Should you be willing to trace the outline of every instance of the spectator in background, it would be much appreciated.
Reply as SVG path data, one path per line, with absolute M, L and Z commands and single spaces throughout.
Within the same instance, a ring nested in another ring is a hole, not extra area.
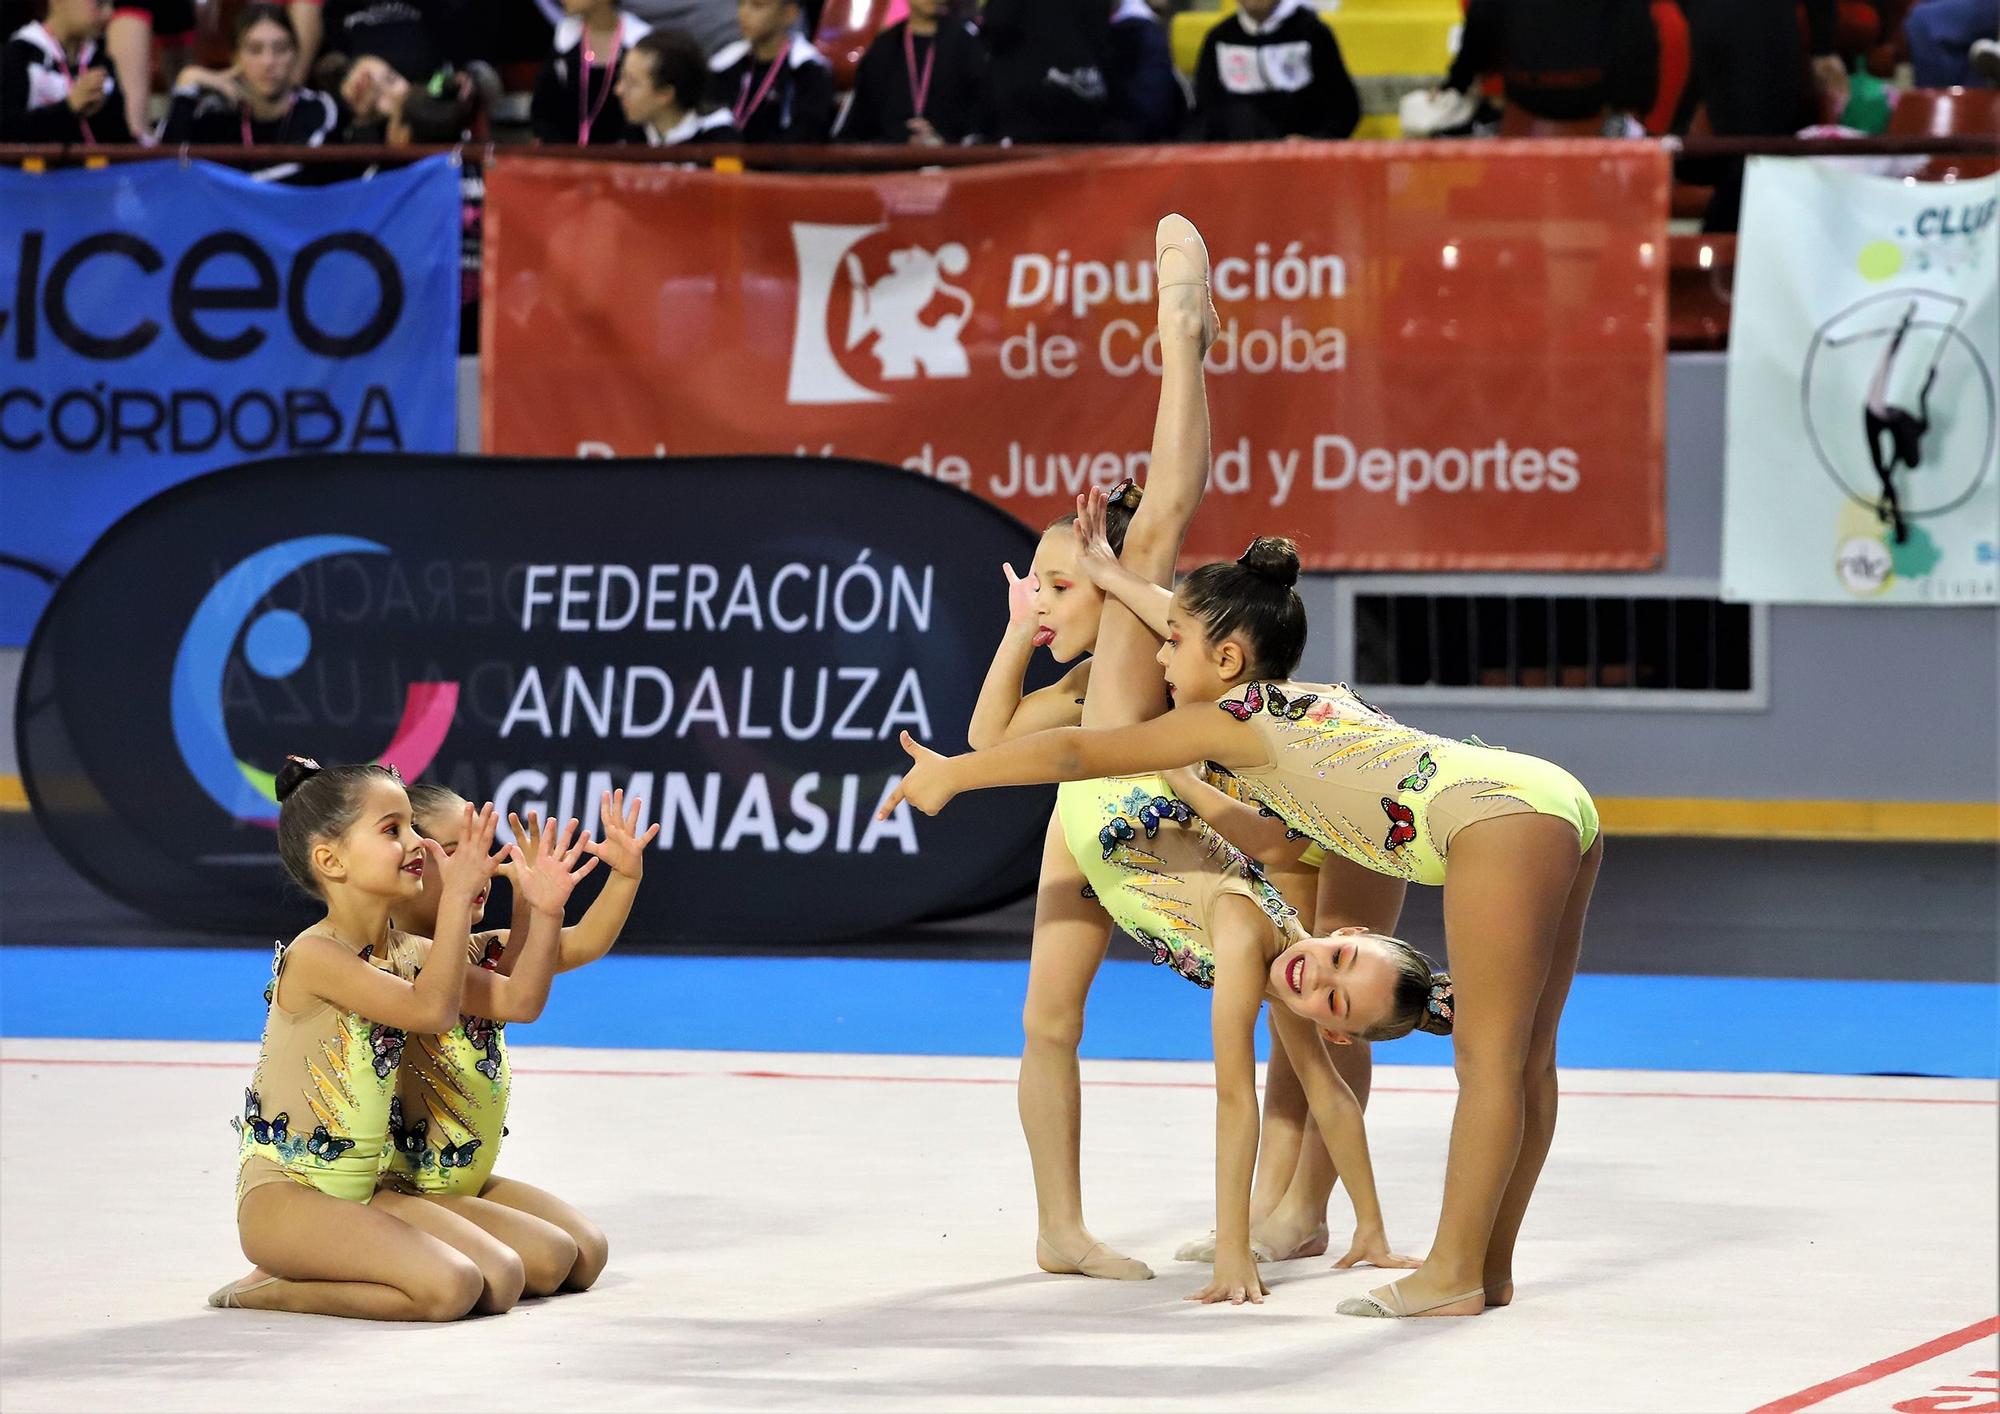
M 531 102 L 531 130 L 540 143 L 584 146 L 617 144 L 625 138 L 626 119 L 614 96 L 625 53 L 650 31 L 650 26 L 623 11 L 617 0 L 562 0 L 566 14 L 553 36 L 553 50 L 538 76 Z
M 478 0 L 325 0 L 320 16 L 323 27 L 321 54 L 341 57 L 342 66 L 364 56 L 378 56 L 413 84 L 425 85 L 443 69 L 464 70 L 473 60 L 491 58 L 478 50 L 481 24 L 473 9 Z
M 986 51 L 973 27 L 949 14 L 947 0 L 909 0 L 909 18 L 879 33 L 858 64 L 852 98 L 837 135 L 844 141 L 903 143 L 930 146 L 961 143 L 979 137 L 987 126 Z
M 481 94 L 470 74 L 441 70 L 422 86 L 414 85 L 379 55 L 366 55 L 353 61 L 342 78 L 340 95 L 351 116 L 344 140 L 356 143 L 379 143 L 392 146 L 457 142 L 467 137 L 481 105 Z
M 22 25 L 0 48 L 0 142 L 104 144 L 132 142 L 121 96 L 100 38 L 111 13 L 108 0 L 46 0 L 41 18 Z
M 2000 34 L 2000 0 L 1918 0 L 1906 14 L 1904 24 L 1915 84 L 1918 88 L 1975 87 L 1989 83 L 1973 54 L 1982 39 L 1987 47 L 1995 47 L 1995 37 Z
M 1360 101 L 1333 33 L 1305 0 L 1242 0 L 1239 9 L 1208 31 L 1196 68 L 1193 134 L 1200 141 L 1251 141 L 1290 138 L 1347 138 L 1360 119 Z
M 819 51 L 797 32 L 801 12 L 796 0 L 739 0 L 737 11 L 741 39 L 718 52 L 711 61 L 710 101 L 730 111 L 732 121 L 745 143 L 800 144 L 822 143 L 830 137 L 835 113 L 831 69 Z
M 1100 141 L 1109 116 L 1109 93 L 1104 71 L 1109 60 L 1110 10 L 1104 0 L 987 0 L 980 27 L 991 57 L 989 76 L 994 131 L 988 136 L 1017 143 L 1066 143 Z
M 298 41 L 290 15 L 277 4 L 253 4 L 240 11 L 236 24 L 233 62 L 229 70 L 217 71 L 192 66 L 182 71 L 158 138 L 168 144 L 263 145 L 318 145 L 338 140 L 338 109 L 331 96 L 295 83 Z
M 1812 124 L 1834 121 L 1846 108 L 1849 76 L 1835 49 L 1836 0 L 1807 0 L 1796 9 L 1793 0 L 1679 0 L 1690 24 L 1691 68 L 1677 128 L 1684 129 L 1696 106 L 1705 109 L 1709 129 L 1715 136 L 1789 136 Z M 1737 230 L 1743 176 L 1742 159 L 1705 159 L 1681 164 L 1680 179 L 1715 188 L 1703 225 L 1708 232 Z M 1805 11 L 1806 29 L 1802 35 L 1797 9 Z
M 1459 49 L 1445 86 L 1471 97 L 1487 75 L 1501 74 L 1507 103 L 1536 117 L 1563 122 L 1584 121 L 1609 112 L 1642 116 L 1653 104 L 1658 78 L 1658 37 L 1647 0 L 1470 0 Z
M 728 111 L 720 108 L 703 113 L 702 103 L 709 79 L 708 63 L 699 44 L 684 31 L 655 28 L 631 49 L 620 76 L 617 97 L 629 123 L 624 141 L 658 147 L 698 143 L 730 143 L 739 139 Z
M 115 8 L 103 40 L 119 85 L 127 125 L 134 134 L 150 134 L 148 104 L 152 93 L 156 42 L 160 45 L 164 71 L 175 74 L 189 59 L 197 20 L 193 0 L 115 0 Z
M 705 56 L 711 56 L 741 37 L 737 16 L 736 0 L 627 0 L 627 10 L 655 28 L 679 29 L 697 42 Z
M 1110 110 L 1105 136 L 1110 142 L 1157 143 L 1175 140 L 1187 124 L 1188 104 L 1181 80 L 1174 67 L 1164 22 L 1147 0 L 1114 0 L 1107 49 L 1106 77 Z

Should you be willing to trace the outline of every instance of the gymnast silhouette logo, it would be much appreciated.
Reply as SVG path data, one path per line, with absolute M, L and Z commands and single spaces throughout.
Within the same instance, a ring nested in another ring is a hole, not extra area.
M 1880 540 L 1849 534 L 1839 547 L 1837 569 L 1850 590 L 1866 594 L 1881 589 L 1892 573 L 1919 576 L 1935 564 L 1935 550 L 1916 522 L 1947 514 L 1969 501 L 1993 469 L 1999 396 L 1989 359 L 1960 327 L 1968 301 L 1943 291 L 1907 287 L 1858 300 L 1823 323 L 1812 337 L 1801 375 L 1802 410 L 1811 447 L 1818 462 L 1848 499 L 1871 514 L 1883 528 Z
M 794 223 L 791 228 L 799 269 L 799 292 L 787 397 L 792 404 L 844 404 L 888 401 L 889 395 L 858 380 L 849 364 L 872 358 L 875 382 L 892 383 L 924 378 L 965 378 L 971 370 L 961 336 L 975 308 L 972 294 L 950 281 L 966 273 L 971 262 L 965 245 L 949 241 L 934 250 L 915 244 L 889 250 L 882 267 L 871 277 L 859 247 L 887 226 Z M 837 324 L 842 332 L 836 349 L 834 334 Z M 845 304 L 845 319 L 837 318 L 840 305 Z
M 230 743 L 223 713 L 223 685 L 230 661 L 240 640 L 246 664 L 261 677 L 278 681 L 299 671 L 311 653 L 312 631 L 299 613 L 280 607 L 254 613 L 274 587 L 301 567 L 329 556 L 388 554 L 387 546 L 350 536 L 324 535 L 286 540 L 253 554 L 224 573 L 198 606 L 176 652 L 171 679 L 170 714 L 175 740 L 192 776 L 218 806 L 241 821 L 271 827 L 278 818 L 274 776 L 241 759 Z M 376 761 L 396 768 L 405 779 L 415 779 L 435 758 L 453 721 L 460 688 L 457 682 L 416 682 L 408 685 L 400 725 Z

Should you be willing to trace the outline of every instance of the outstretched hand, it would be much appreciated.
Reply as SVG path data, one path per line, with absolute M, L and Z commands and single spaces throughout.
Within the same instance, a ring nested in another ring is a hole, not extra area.
M 1218 1249 L 1210 1282 L 1202 1290 L 1188 1295 L 1185 1300 L 1213 1304 L 1226 1301 L 1234 1305 L 1249 1303 L 1260 1304 L 1270 1290 L 1264 1283 L 1253 1256 L 1246 1246 L 1241 1252 L 1228 1252 Z
M 497 812 L 490 802 L 476 811 L 470 804 L 464 805 L 457 847 L 449 852 L 433 838 L 422 838 L 420 842 L 425 855 L 425 870 L 436 870 L 442 892 L 458 893 L 469 898 L 481 892 L 491 878 L 511 855 L 511 848 L 494 854 L 492 847 L 497 827 Z
M 603 840 L 584 840 L 583 848 L 603 862 L 615 873 L 636 882 L 642 878 L 645 847 L 657 837 L 661 827 L 657 821 L 641 834 L 637 830 L 645 809 L 645 802 L 635 797 L 628 803 L 622 790 L 603 793 L 600 809 L 600 824 Z
M 935 815 L 955 796 L 957 789 L 948 782 L 950 759 L 930 750 L 919 743 L 905 730 L 900 735 L 901 744 L 912 759 L 912 766 L 883 802 L 876 815 L 876 820 L 887 820 L 898 806 L 907 803 L 926 815 Z
M 1094 486 L 1078 496 L 1076 517 L 1073 523 L 1079 571 L 1096 587 L 1104 589 L 1109 575 L 1119 567 L 1118 555 L 1108 540 L 1108 494 L 1100 488 Z
M 558 830 L 552 820 L 544 834 L 539 851 L 531 863 L 524 861 L 516 871 L 515 880 L 523 901 L 536 913 L 560 915 L 574 887 L 598 866 L 600 858 L 582 859 L 592 842 L 588 836 L 576 838 L 580 823 L 572 817 Z M 510 851 L 518 852 L 518 846 L 510 846 Z

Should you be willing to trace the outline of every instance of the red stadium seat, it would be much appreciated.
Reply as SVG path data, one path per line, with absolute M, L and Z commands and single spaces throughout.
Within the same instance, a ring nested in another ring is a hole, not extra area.
M 1937 90 L 1912 89 L 1903 93 L 1895 105 L 1887 131 L 1892 136 L 1915 136 L 2000 135 L 2000 90 L 1956 88 Z M 1980 177 L 2000 171 L 2000 158 L 1960 153 L 1935 155 L 1917 175 L 1924 180 Z
M 1643 125 L 1650 135 L 1663 136 L 1669 133 L 1691 72 L 1691 42 L 1686 17 L 1676 0 L 1653 0 L 1651 12 L 1658 38 L 1659 54 L 1655 100 L 1652 109 L 1643 116 Z
M 884 30 L 908 15 L 907 0 L 828 0 L 813 42 L 832 66 L 835 90 L 845 91 L 851 88 L 859 61 L 873 40 Z

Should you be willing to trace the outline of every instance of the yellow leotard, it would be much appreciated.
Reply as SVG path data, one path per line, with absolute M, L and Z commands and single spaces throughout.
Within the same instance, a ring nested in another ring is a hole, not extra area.
M 413 1036 L 399 1073 L 390 1124 L 391 1147 L 382 1182 L 403 1192 L 479 1195 L 493 1172 L 504 1133 L 512 1081 L 502 1022 L 462 1015 L 449 1033 Z M 476 965 L 494 968 L 504 950 L 503 932 L 475 933 L 469 941 L 469 960 Z
M 365 1201 L 372 1195 L 387 1152 L 390 1105 L 405 1038 L 403 1031 L 370 1021 L 321 998 L 299 1013 L 284 1010 L 277 1001 L 278 986 L 292 944 L 280 943 L 274 955 L 266 1024 L 252 1086 L 246 1090 L 243 1114 L 230 1122 L 239 1134 L 238 1207 L 251 1190 L 274 1182 L 295 1182 L 344 1200 Z M 417 941 L 392 932 L 387 963 L 363 951 L 371 964 L 404 975 L 420 952 Z
M 1519 813 L 1539 813 L 1564 819 L 1577 830 L 1580 850 L 1588 850 L 1600 830 L 1596 808 L 1587 791 L 1564 769 L 1539 758 L 1488 746 L 1441 738 L 1403 725 L 1358 698 L 1345 685 L 1286 682 L 1247 683 L 1218 700 L 1217 708 L 1254 727 L 1269 753 L 1267 763 L 1232 772 L 1250 794 L 1320 846 L 1380 873 L 1432 885 L 1443 884 L 1451 838 L 1469 823 Z
M 1256 904 L 1286 938 L 1302 936 L 1295 912 L 1265 879 L 1261 870 L 1188 809 L 1158 774 L 1064 783 L 1058 789 L 1057 810 L 1067 845 L 1095 897 L 1117 925 L 1150 953 L 1155 965 L 1166 965 L 1198 986 L 1213 987 L 1215 969 L 1210 927 L 1217 899 L 1240 896 Z

